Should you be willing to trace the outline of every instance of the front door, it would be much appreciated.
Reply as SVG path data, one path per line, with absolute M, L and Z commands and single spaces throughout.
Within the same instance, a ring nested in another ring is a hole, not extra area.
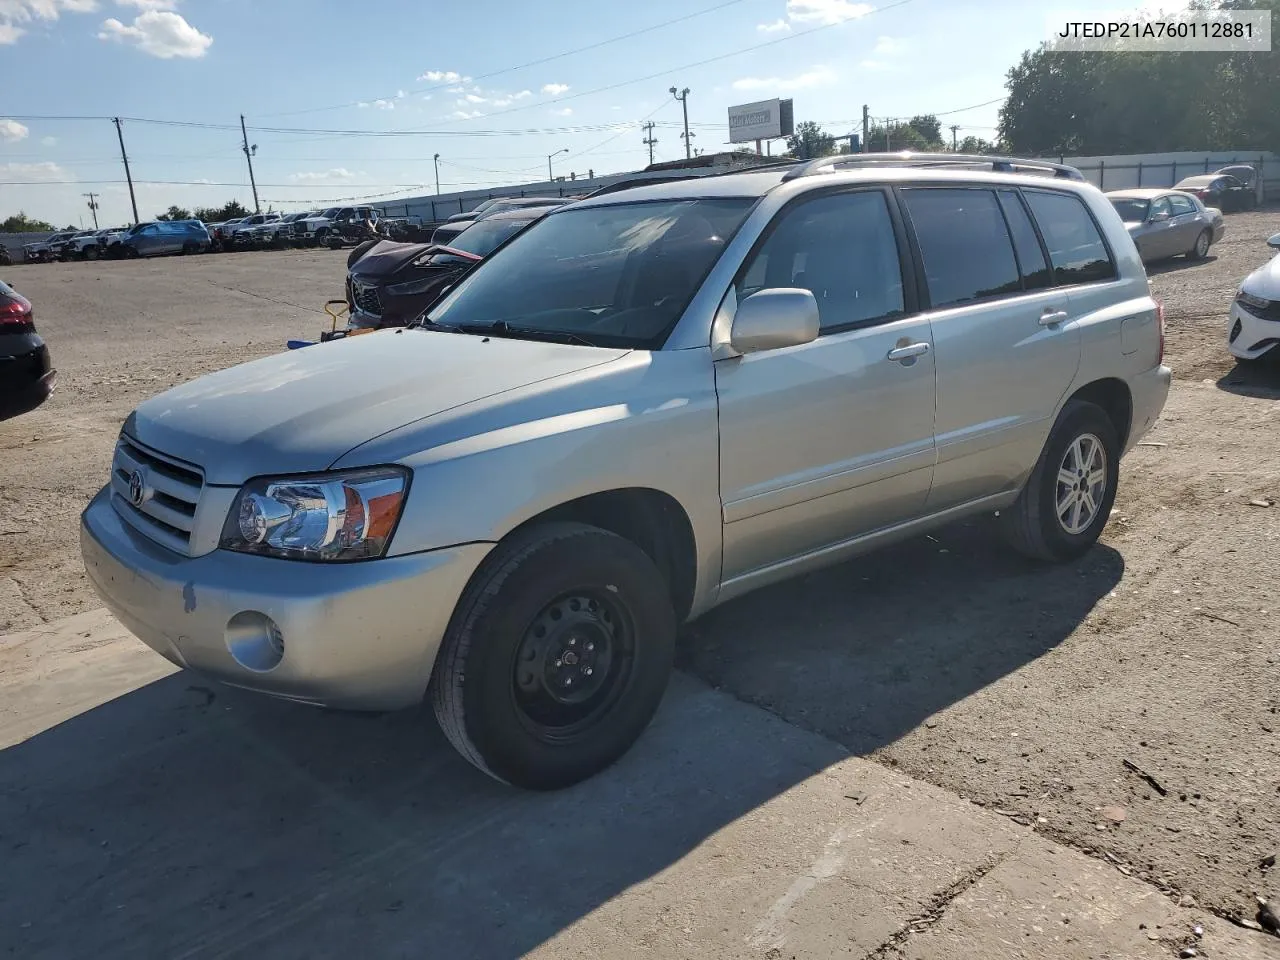
M 1206 228 L 1205 218 L 1201 217 L 1197 206 L 1191 198 L 1176 195 L 1169 198 L 1172 213 L 1171 222 L 1175 228 L 1169 232 L 1170 240 L 1170 248 L 1166 255 L 1173 256 L 1184 254 L 1193 250 L 1200 233 Z
M 903 282 L 904 238 L 890 211 L 891 196 L 878 188 L 825 194 L 799 201 L 781 213 L 740 273 L 734 293 L 739 300 L 766 288 L 803 288 L 812 291 L 820 307 L 821 334 L 811 343 L 716 361 L 715 368 L 719 405 L 721 490 L 724 524 L 724 586 L 770 580 L 792 561 L 919 514 L 925 505 L 934 466 L 934 357 L 929 322 L 916 314 L 913 293 Z

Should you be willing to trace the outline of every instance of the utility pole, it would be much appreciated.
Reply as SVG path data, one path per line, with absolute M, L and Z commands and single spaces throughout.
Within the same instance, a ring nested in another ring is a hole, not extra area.
M 862 110 L 862 136 L 861 140 L 863 153 L 870 151 L 869 136 L 869 110 L 868 106 L 864 104 Z
M 134 224 L 138 223 L 139 219 L 137 211 L 136 200 L 128 159 L 123 139 L 122 130 L 122 124 L 119 117 L 114 117 L 113 121 L 116 127 L 122 156 L 123 163 L 129 188 Z
M 440 195 L 439 164 L 440 154 L 436 153 L 433 158 L 435 173 L 436 194 Z
M 959 125 L 954 124 L 950 126 L 953 139 L 953 152 L 958 152 L 957 137 Z
M 97 210 L 100 206 L 96 201 L 97 194 L 92 192 L 81 195 L 88 198 L 88 206 L 91 210 L 93 215 L 94 229 L 98 231 L 99 227 L 97 216 Z
M 257 145 L 254 144 L 251 151 L 247 138 L 247 134 L 244 115 L 240 115 L 243 142 L 242 147 L 246 157 L 255 204 L 255 213 L 260 213 L 260 207 L 252 165 L 252 156 L 256 154 Z
M 690 92 L 690 88 L 684 88 L 678 92 L 675 86 L 670 88 L 670 92 L 674 98 L 682 103 L 684 132 L 683 137 L 686 148 L 686 159 L 691 159 L 693 155 L 691 144 L 691 134 L 689 130 L 689 126 L 687 104 L 687 99 Z
M 570 148 L 563 148 L 547 156 L 548 168 L 548 178 L 549 182 L 554 182 L 554 178 L 552 164 L 552 158 L 562 153 L 568 153 Z
M 649 148 L 649 165 L 654 164 L 654 148 L 658 141 L 654 136 L 654 130 L 655 124 L 651 121 L 642 126 L 646 133 L 646 138 L 641 142 Z

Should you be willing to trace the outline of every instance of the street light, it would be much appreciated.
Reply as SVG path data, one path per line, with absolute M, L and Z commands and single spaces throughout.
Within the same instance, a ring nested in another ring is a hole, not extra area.
M 688 118 L 687 99 L 690 92 L 690 88 L 684 88 L 678 92 L 676 87 L 672 86 L 670 92 L 674 98 L 682 103 L 684 123 L 684 132 L 683 137 L 686 144 L 686 159 L 691 159 L 692 155 Z
M 554 177 L 551 162 L 552 158 L 562 153 L 569 153 L 569 148 L 564 148 L 547 156 L 548 166 L 548 172 L 549 182 L 554 182 Z
M 440 154 L 436 153 L 433 158 L 435 169 L 436 193 L 438 195 L 440 194 L 439 165 Z

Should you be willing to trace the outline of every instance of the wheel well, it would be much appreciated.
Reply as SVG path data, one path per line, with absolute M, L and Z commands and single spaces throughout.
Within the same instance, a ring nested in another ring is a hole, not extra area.
M 1104 410 L 1114 425 L 1122 449 L 1125 447 L 1131 425 L 1132 411 L 1132 402 L 1130 390 L 1121 379 L 1107 378 L 1090 383 L 1076 391 L 1071 398 L 1093 403 Z
M 639 546 L 653 561 L 669 584 L 674 609 L 679 620 L 683 620 L 691 609 L 696 581 L 696 548 L 692 525 L 683 507 L 670 495 L 648 488 L 624 488 L 597 493 L 561 504 L 527 520 L 512 532 L 522 531 L 531 526 L 551 521 L 574 521 L 602 528 L 625 538 Z

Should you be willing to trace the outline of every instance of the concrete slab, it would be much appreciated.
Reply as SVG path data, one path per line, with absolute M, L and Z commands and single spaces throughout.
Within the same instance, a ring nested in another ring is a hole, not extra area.
M 1042 852 L 1032 832 L 941 790 L 849 754 L 829 741 L 678 675 L 654 725 L 628 757 L 601 776 L 566 792 L 538 795 L 509 790 L 478 774 L 452 753 L 429 717 L 416 713 L 369 718 L 323 712 L 224 689 L 172 669 L 99 612 L 0 639 L 0 947 L 22 958 L 109 957 L 498 957 L 811 958 L 888 956 L 905 947 L 940 957 L 1017 948 L 1063 957 L 1134 956 L 1132 931 L 1096 919 L 1141 905 L 1159 922 L 1191 929 L 1186 915 L 1139 883 L 1085 860 L 1061 876 L 1048 869 L 1076 854 Z M 1055 940 L 1025 940 L 1046 913 L 1068 881 L 1087 945 L 1062 951 Z

